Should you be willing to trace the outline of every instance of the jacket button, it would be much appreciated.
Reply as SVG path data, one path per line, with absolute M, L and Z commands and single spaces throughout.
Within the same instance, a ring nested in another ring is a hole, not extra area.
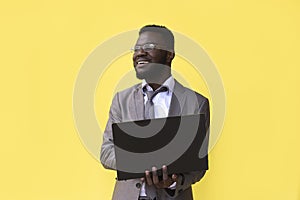
M 136 187 L 139 188 L 141 188 L 141 183 L 136 183 Z

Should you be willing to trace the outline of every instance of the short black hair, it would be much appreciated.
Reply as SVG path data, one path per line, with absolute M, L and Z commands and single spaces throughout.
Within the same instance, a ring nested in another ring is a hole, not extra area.
M 148 31 L 150 32 L 154 32 L 159 33 L 163 36 L 166 41 L 167 45 L 168 43 L 168 47 L 169 49 L 174 51 L 174 36 L 172 32 L 165 26 L 152 24 L 150 25 L 146 25 L 141 28 L 139 32 L 139 35 L 143 33 Z

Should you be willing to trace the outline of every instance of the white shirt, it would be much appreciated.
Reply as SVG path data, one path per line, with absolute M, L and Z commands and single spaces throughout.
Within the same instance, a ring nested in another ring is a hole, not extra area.
M 167 87 L 168 89 L 168 91 L 158 93 L 152 100 L 154 106 L 154 110 L 155 118 L 163 118 L 168 116 L 170 106 L 171 102 L 172 94 L 174 90 L 175 82 L 174 78 L 171 76 L 159 87 Z M 146 90 L 149 91 L 153 91 L 153 90 L 144 79 L 142 82 L 142 88 L 146 87 Z M 145 183 L 143 183 L 140 192 L 140 196 L 146 196 L 145 187 Z M 148 100 L 148 98 L 145 92 L 143 92 L 144 98 L 144 106 Z M 168 188 L 171 189 L 176 189 L 176 182 L 175 182 Z
M 173 91 L 174 89 L 175 81 L 173 77 L 171 76 L 159 87 L 163 87 L 163 86 L 168 88 L 168 91 L 158 93 L 153 99 L 152 101 L 154 106 L 155 118 L 160 118 L 167 117 L 168 115 L 170 105 Z M 143 80 L 142 84 L 142 88 L 146 87 L 146 90 L 149 91 L 153 91 L 153 89 L 149 86 L 145 80 Z M 148 99 L 147 95 L 143 92 L 144 96 L 144 106 L 148 100 Z

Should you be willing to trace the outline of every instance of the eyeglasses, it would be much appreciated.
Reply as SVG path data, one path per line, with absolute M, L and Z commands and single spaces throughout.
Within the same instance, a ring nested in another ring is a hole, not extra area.
M 157 45 L 158 44 L 146 43 L 148 44 L 141 45 L 137 45 L 130 49 L 134 52 L 136 52 L 141 50 L 142 49 L 144 50 L 142 51 L 149 52 L 155 49 L 165 49 L 167 48 Z

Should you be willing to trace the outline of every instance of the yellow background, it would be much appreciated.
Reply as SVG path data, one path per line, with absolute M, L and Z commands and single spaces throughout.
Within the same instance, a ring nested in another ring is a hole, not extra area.
M 0 53 L 1 57 L 0 90 L 1 94 L 0 143 L 0 199 L 9 200 L 25 199 L 36 200 L 84 200 L 109 199 L 112 193 L 115 173 L 104 169 L 86 150 L 82 145 L 75 129 L 72 111 L 72 95 L 74 83 L 82 63 L 97 45 L 114 35 L 125 31 L 139 28 L 148 23 L 162 24 L 192 38 L 204 47 L 217 66 L 223 80 L 227 98 L 226 117 L 224 128 L 220 139 L 210 155 L 210 169 L 203 180 L 194 186 L 195 199 L 208 200 L 251 200 L 255 199 L 286 200 L 300 200 L 300 162 L 299 158 L 300 146 L 299 116 L 300 110 L 299 79 L 300 65 L 299 55 L 300 49 L 300 2 L 296 0 L 208 1 L 199 0 L 189 1 L 135 1 L 61 1 L 21 0 L 0 2 Z M 107 113 L 101 113 L 99 118 L 107 118 Z

